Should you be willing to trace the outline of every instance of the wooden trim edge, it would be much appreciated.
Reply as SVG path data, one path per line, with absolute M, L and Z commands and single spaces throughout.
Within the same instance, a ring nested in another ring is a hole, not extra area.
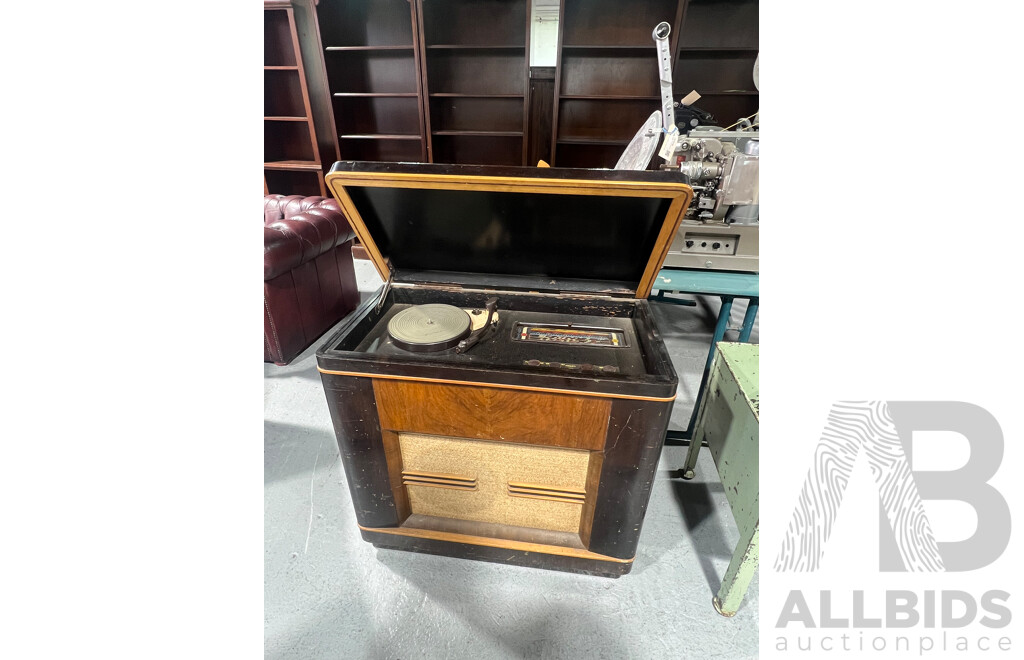
M 360 529 L 364 531 L 467 544 L 564 556 L 601 561 L 628 564 L 633 562 L 635 558 L 624 559 L 603 555 L 585 550 L 544 544 L 516 541 L 413 528 L 373 528 L 357 525 Z
M 692 197 L 692 188 L 687 184 L 679 182 L 581 179 L 565 179 L 534 177 L 497 176 L 473 174 L 437 174 L 402 172 L 366 172 L 341 171 L 327 173 L 328 183 L 349 186 L 457 190 L 480 190 L 498 192 L 531 192 L 545 194 L 625 196 L 670 198 Z
M 597 397 L 659 402 L 672 402 L 678 397 L 675 393 L 670 397 L 652 397 L 594 392 L 587 392 L 576 390 L 522 386 L 506 384 L 431 378 L 403 376 L 387 374 L 379 374 L 330 370 L 324 369 L 318 365 L 317 369 L 320 374 L 396 380 L 420 382 L 509 389 L 579 396 Z
M 330 172 L 326 179 L 328 187 L 341 208 L 350 226 L 356 234 L 365 251 L 384 283 L 390 281 L 390 270 L 385 260 L 371 236 L 362 218 L 344 187 L 334 188 Z
M 635 295 L 636 299 L 645 299 L 649 297 L 672 244 L 677 234 L 683 218 L 692 200 L 692 191 L 686 195 L 682 195 L 673 199 L 667 212 L 662 229 L 658 236 Z

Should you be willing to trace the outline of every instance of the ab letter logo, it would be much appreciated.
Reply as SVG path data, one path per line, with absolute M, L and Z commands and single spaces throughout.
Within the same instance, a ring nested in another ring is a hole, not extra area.
M 1002 431 L 996 419 L 982 407 L 962 402 L 898 401 L 836 402 L 832 407 L 775 564 L 777 571 L 798 572 L 817 571 L 839 512 L 855 461 L 863 451 L 878 490 L 880 509 L 879 571 L 939 572 L 970 571 L 992 564 L 1006 549 L 1010 536 L 1010 511 L 1004 497 L 988 483 L 1001 463 L 1004 448 Z M 944 431 L 958 433 L 968 441 L 970 452 L 968 462 L 958 469 L 944 472 L 912 470 L 912 436 L 915 431 Z M 977 528 L 972 537 L 956 542 L 937 542 L 923 504 L 924 500 L 958 500 L 972 506 L 977 516 Z

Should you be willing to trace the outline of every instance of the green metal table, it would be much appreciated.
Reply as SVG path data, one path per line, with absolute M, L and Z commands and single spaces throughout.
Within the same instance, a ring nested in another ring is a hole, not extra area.
M 719 342 L 684 467 L 684 478 L 692 478 L 700 447 L 706 442 L 711 452 L 728 501 L 740 532 L 740 540 L 734 552 L 720 589 L 713 602 L 717 611 L 724 616 L 733 616 L 738 609 L 758 565 L 759 517 L 759 480 L 758 476 L 759 440 L 759 390 L 758 381 L 759 345 L 744 343 Z
M 748 298 L 748 304 L 738 338 L 739 342 L 748 342 L 759 308 L 759 275 L 754 273 L 698 270 L 690 269 L 666 269 L 660 270 L 653 288 L 659 292 L 649 298 L 657 301 L 693 305 L 692 301 L 680 301 L 666 298 L 665 293 L 682 293 L 719 296 L 722 302 L 700 385 L 686 431 L 669 431 L 666 435 L 667 440 L 687 440 L 692 438 L 697 415 L 715 352 L 716 345 L 724 339 L 735 298 Z

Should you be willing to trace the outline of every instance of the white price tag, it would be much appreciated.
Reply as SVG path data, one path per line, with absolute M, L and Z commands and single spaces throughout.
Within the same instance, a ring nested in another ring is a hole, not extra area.
M 676 129 L 666 133 L 659 153 L 660 157 L 667 162 L 670 162 L 674 155 L 680 136 L 678 129 Z

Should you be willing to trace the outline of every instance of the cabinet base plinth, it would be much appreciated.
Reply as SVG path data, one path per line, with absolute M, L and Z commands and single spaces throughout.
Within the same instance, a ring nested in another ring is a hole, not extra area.
M 605 560 L 588 557 L 556 554 L 513 548 L 477 544 L 370 530 L 363 528 L 361 532 L 363 539 L 372 543 L 378 549 L 400 550 L 528 567 L 562 571 L 596 576 L 617 578 L 630 572 L 633 560 L 622 561 L 611 558 Z

